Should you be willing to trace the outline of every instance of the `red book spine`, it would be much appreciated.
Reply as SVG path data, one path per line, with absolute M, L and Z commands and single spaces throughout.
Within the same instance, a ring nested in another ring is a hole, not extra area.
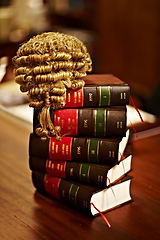
M 72 160 L 72 145 L 73 137 L 66 137 L 62 138 L 62 140 L 61 141 L 57 141 L 55 138 L 55 137 L 51 138 L 50 137 L 49 148 L 49 157 L 50 159 L 65 160 Z
M 46 170 L 47 174 L 55 176 L 58 176 L 62 178 L 66 178 L 66 166 L 67 162 L 62 160 L 63 161 L 59 161 L 55 160 L 53 161 L 48 159 L 46 162 Z
M 61 131 L 67 135 L 74 135 L 72 136 L 78 135 L 78 109 L 65 109 L 60 110 L 60 109 L 57 111 L 55 111 L 54 116 L 54 125 L 57 126 L 61 126 Z M 69 116 L 67 119 L 66 116 Z
M 44 182 L 44 187 L 47 193 L 52 196 L 60 200 L 59 187 L 61 179 L 59 178 L 48 175 L 45 175 Z
M 64 107 L 67 108 L 73 107 L 74 105 L 75 109 L 77 107 L 83 107 L 84 103 L 84 90 L 82 87 L 81 89 L 75 90 L 67 90 L 66 97 L 66 103 Z

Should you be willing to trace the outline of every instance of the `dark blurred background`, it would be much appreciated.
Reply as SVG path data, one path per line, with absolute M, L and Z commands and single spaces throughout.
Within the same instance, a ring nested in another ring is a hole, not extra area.
M 0 0 L 0 57 L 7 56 L 8 60 L 7 74 L 1 82 L 13 79 L 13 66 L 11 60 L 21 43 L 28 40 L 32 36 L 45 31 L 57 31 L 67 33 L 76 36 L 86 44 L 92 57 L 93 63 L 93 73 L 111 73 L 128 83 L 131 87 L 131 94 L 137 106 L 142 109 L 154 114 L 160 117 L 160 69 L 159 65 L 160 53 L 159 45 L 160 41 L 160 0 L 67 0 Z

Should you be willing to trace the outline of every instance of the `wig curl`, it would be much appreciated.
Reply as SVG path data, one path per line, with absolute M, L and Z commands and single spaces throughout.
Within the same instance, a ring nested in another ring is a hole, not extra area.
M 15 66 L 14 72 L 15 76 L 15 80 L 20 86 L 20 90 L 27 93 L 30 107 L 42 109 L 39 118 L 41 127 L 36 129 L 36 133 L 44 139 L 48 137 L 60 135 L 60 126 L 54 126 L 50 118 L 50 108 L 55 109 L 63 107 L 65 104 L 66 92 L 67 88 L 76 89 L 83 87 L 86 83 L 82 80 L 87 74 L 87 72 L 91 72 L 92 68 L 92 61 L 85 45 L 80 40 L 73 36 L 56 32 L 47 32 L 33 37 L 27 42 L 20 46 L 16 54 L 12 59 Z

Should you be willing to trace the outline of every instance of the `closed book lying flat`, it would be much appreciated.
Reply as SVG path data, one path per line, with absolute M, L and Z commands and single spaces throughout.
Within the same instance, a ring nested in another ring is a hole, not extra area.
M 129 130 L 126 131 L 126 136 L 120 139 L 118 138 L 107 138 L 103 139 L 97 138 L 72 137 L 62 137 L 61 141 L 57 141 L 55 137 L 50 137 L 52 138 L 45 140 L 47 141 L 42 141 L 40 137 L 32 133 L 30 134 L 29 147 L 29 155 L 33 157 L 58 160 L 80 162 L 84 163 L 85 162 L 103 164 L 107 164 L 114 165 L 119 163 L 127 145 L 129 136 Z
M 122 107 L 95 108 L 97 109 L 92 108 L 66 109 L 51 110 L 50 114 L 52 122 L 54 126 L 61 126 L 61 135 L 75 136 L 94 137 L 121 137 L 125 136 L 126 130 L 126 107 L 124 106 Z M 34 130 L 40 126 L 39 119 L 39 115 L 41 110 L 34 110 L 33 126 Z
M 40 158 L 32 157 L 29 158 L 29 165 L 31 170 L 49 174 L 50 175 L 55 176 L 69 180 L 72 180 L 78 182 L 82 182 L 82 183 L 91 185 L 104 187 L 109 186 L 109 185 L 114 183 L 123 177 L 130 171 L 131 171 L 131 160 L 132 156 L 130 155 L 122 161 L 117 165 L 113 166 L 109 165 L 101 165 L 93 164 L 79 163 L 70 161 L 54 160 Z
M 99 213 L 97 210 L 98 209 L 99 211 L 104 212 L 119 206 L 132 200 L 130 193 L 130 187 L 131 179 L 123 181 L 111 187 L 107 188 L 101 188 L 78 183 L 77 183 L 49 175 L 41 173 L 36 171 L 32 171 L 32 178 L 33 184 L 37 190 L 48 193 L 51 196 L 62 201 L 67 204 L 74 208 L 75 208 L 88 215 L 92 215 L 93 216 Z M 97 209 L 93 207 L 96 206 Z
M 72 90 L 68 89 L 66 93 L 66 103 L 64 107 L 66 108 L 73 107 L 77 108 L 78 107 L 97 107 L 118 106 L 124 106 L 129 104 L 129 101 L 130 89 L 129 85 L 118 78 L 112 75 L 108 75 L 90 74 L 92 75 L 88 75 L 83 79 L 85 82 L 85 86 L 77 90 Z

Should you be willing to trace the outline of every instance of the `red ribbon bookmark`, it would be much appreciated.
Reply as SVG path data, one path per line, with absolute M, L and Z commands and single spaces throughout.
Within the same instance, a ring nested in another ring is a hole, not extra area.
M 104 220 L 107 224 L 110 229 L 111 227 L 111 226 L 109 222 L 102 212 L 98 209 L 97 208 L 93 203 L 90 203 L 100 214 Z
M 132 102 L 133 106 L 139 115 L 140 118 L 143 123 L 144 121 L 142 117 L 140 112 L 136 106 L 130 94 L 130 98 Z

